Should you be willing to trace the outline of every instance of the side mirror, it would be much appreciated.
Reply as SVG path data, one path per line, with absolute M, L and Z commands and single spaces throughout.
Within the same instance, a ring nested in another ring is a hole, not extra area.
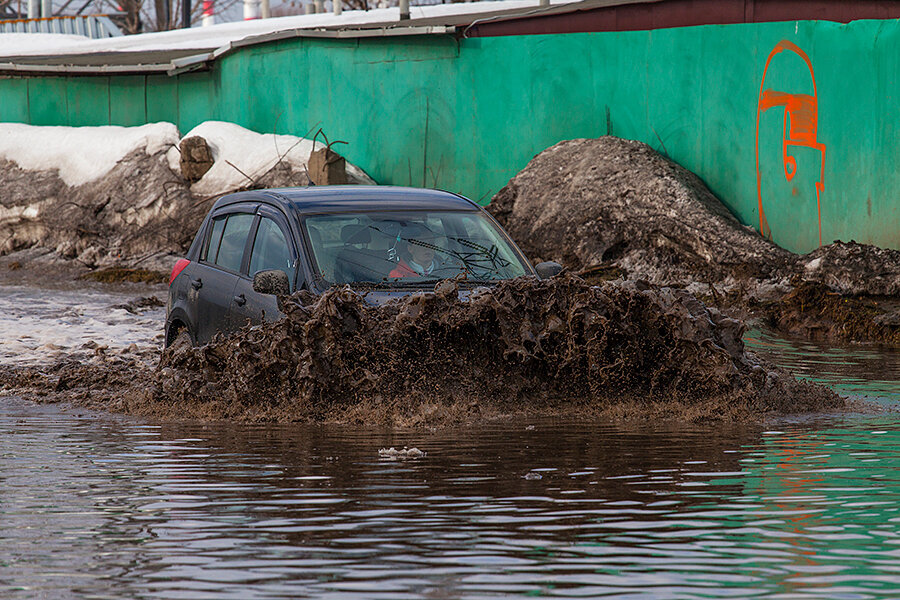
M 288 276 L 283 270 L 265 270 L 254 273 L 252 287 L 255 292 L 263 294 L 286 295 L 290 295 L 290 285 Z
M 538 276 L 542 279 L 549 279 L 555 275 L 559 275 L 562 270 L 562 265 L 549 259 L 548 261 L 536 264 L 533 269 L 538 272 Z
M 534 267 L 540 279 L 548 279 L 560 273 L 563 269 L 562 265 L 556 262 L 550 261 L 547 261 L 539 263 Z

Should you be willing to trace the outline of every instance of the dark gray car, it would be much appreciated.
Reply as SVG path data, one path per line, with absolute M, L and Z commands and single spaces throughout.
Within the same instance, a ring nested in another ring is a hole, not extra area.
M 305 289 L 318 294 L 335 285 L 348 285 L 365 292 L 367 301 L 378 303 L 408 293 L 431 289 L 441 279 L 459 276 L 466 288 L 537 273 L 521 252 L 488 213 L 470 200 L 448 192 L 410 188 L 353 186 L 317 187 L 250 191 L 228 195 L 218 200 L 205 218 L 185 258 L 176 263 L 170 279 L 165 333 L 167 347 L 182 330 L 187 332 L 193 344 L 207 343 L 215 333 L 233 331 L 244 325 L 280 318 L 275 294 Z M 548 265 L 545 276 L 559 266 Z

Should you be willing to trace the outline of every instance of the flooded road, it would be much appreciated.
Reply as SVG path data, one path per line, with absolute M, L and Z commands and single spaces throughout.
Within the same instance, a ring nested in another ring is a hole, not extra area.
M 114 352 L 121 352 L 133 344 L 143 347 L 162 347 L 163 335 L 165 288 L 140 284 L 123 284 L 108 286 L 78 282 L 66 284 L 51 288 L 37 288 L 33 286 L 0 284 L 0 364 L 21 366 L 44 364 L 64 356 L 91 354 L 96 347 L 105 347 Z
M 897 413 L 786 418 L 761 426 L 513 421 L 433 432 L 297 425 L 240 425 L 225 423 L 159 423 L 0 396 L 0 598 L 482 598 L 520 596 L 650 598 L 895 598 L 900 590 L 900 420 Z M 49 343 L 78 349 L 88 338 L 118 351 L 133 343 L 159 343 L 151 327 L 156 308 L 138 315 L 109 308 L 136 296 L 132 291 L 88 298 L 60 295 L 54 302 L 81 307 L 69 316 L 34 317 L 32 341 L 13 340 L 15 321 L 1 321 L 4 362 L 29 353 L 29 361 L 41 361 Z M 900 353 L 863 348 L 836 350 L 779 339 L 765 332 L 751 331 L 747 343 L 801 374 L 833 385 L 843 393 L 874 398 L 883 405 L 900 403 Z M 428 453 L 422 459 L 399 461 L 379 457 L 380 448 L 414 446 Z M 66 342 L 56 342 L 45 320 L 67 319 Z M 115 335 L 122 319 L 135 335 Z M 18 305 L 27 305 L 28 290 L 21 287 Z

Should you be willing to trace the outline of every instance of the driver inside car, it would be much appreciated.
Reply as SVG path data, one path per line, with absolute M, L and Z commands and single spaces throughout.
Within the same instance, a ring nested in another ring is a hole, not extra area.
M 411 224 L 404 228 L 398 236 L 398 241 L 396 247 L 399 259 L 397 265 L 388 273 L 388 278 L 428 277 L 441 269 L 442 265 L 436 255 L 435 250 L 439 248 L 437 244 L 442 236 L 437 235 L 424 225 L 418 224 Z

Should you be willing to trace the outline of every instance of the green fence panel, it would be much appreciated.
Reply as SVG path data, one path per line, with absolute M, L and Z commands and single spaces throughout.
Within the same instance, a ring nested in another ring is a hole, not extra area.
M 110 124 L 110 115 L 109 92 L 110 83 L 108 77 L 68 77 L 66 81 L 66 85 L 68 120 L 69 126 L 101 126 Z
M 178 119 L 176 123 L 180 131 L 186 132 L 203 122 L 207 120 L 217 120 L 217 112 L 215 108 L 215 96 L 213 92 L 213 77 L 208 73 L 186 73 L 178 77 L 177 99 L 178 109 Z
M 19 78 L 9 77 L 0 78 L 0 122 L 13 122 L 26 123 L 30 122 L 29 115 L 28 88 L 27 80 Z
M 69 125 L 66 77 L 42 77 L 40 78 L 31 78 L 26 80 L 28 84 L 27 90 L 29 107 L 29 122 L 34 125 Z
M 110 83 L 109 94 L 109 120 L 110 124 L 122 126 L 139 126 L 148 122 L 146 98 L 146 91 L 147 87 L 146 76 L 140 75 L 136 76 L 122 76 L 113 78 Z
M 178 79 L 162 75 L 148 75 L 146 79 L 145 100 L 146 122 L 150 123 L 163 122 L 179 123 Z M 186 134 L 186 129 L 181 131 Z
M 736 216 L 790 250 L 806 251 L 839 238 L 900 248 L 898 119 L 900 115 L 900 20 L 839 23 L 813 21 L 707 26 L 643 31 L 457 39 L 448 35 L 349 39 L 295 38 L 239 49 L 218 60 L 210 70 L 174 76 L 154 75 L 141 78 L 110 75 L 108 90 L 85 83 L 85 78 L 0 79 L 0 119 L 46 124 L 87 124 L 101 121 L 103 101 L 109 103 L 109 121 L 128 125 L 164 120 L 176 123 L 183 133 L 204 120 L 223 119 L 257 131 L 310 135 L 321 127 L 331 139 L 349 142 L 338 149 L 381 183 L 445 188 L 485 203 L 536 154 L 560 140 L 609 134 L 645 142 L 701 177 Z

